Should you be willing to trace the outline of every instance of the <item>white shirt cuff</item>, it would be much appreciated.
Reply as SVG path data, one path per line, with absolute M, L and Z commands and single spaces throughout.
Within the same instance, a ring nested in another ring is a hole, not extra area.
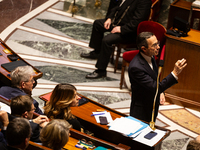
M 178 77 L 174 75 L 176 74 L 173 73 L 173 70 L 171 73 L 177 81 L 178 79 Z

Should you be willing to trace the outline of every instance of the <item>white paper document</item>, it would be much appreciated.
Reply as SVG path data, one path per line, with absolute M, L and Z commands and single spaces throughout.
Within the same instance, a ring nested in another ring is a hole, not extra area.
M 1 110 L 3 110 L 11 114 L 11 111 L 10 106 L 7 105 L 7 104 L 0 102 Z
M 108 122 L 109 123 L 113 121 L 112 116 L 111 118 L 110 112 L 104 111 L 102 112 L 93 112 L 93 114 L 98 124 L 99 123 L 100 123 L 99 117 L 102 116 L 106 117 Z M 97 114 L 102 114 L 100 115 Z
M 166 131 L 163 131 L 158 129 L 154 130 L 155 133 L 156 131 L 157 135 L 151 139 L 148 139 L 144 138 L 145 135 L 152 131 L 154 131 L 149 127 L 149 126 L 144 129 L 142 131 L 137 137 L 132 140 L 134 140 L 144 144 L 152 147 L 153 146 L 165 135 Z
M 142 126 L 139 122 L 129 119 L 122 117 L 120 118 L 118 118 L 114 120 L 114 121 L 109 124 L 110 127 L 109 130 L 113 130 L 117 132 L 119 132 L 123 134 L 128 135 L 131 133 L 134 133 L 142 127 Z

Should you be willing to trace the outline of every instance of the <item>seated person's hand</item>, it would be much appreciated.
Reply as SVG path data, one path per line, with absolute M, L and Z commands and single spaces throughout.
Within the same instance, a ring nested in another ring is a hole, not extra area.
M 7 127 L 9 123 L 8 115 L 6 111 L 0 110 L 0 120 L 3 124 L 4 127 Z
M 46 121 L 38 125 L 41 127 L 44 128 L 49 122 L 48 120 L 48 122 Z
M 45 122 L 49 122 L 49 121 L 48 117 L 44 115 L 41 115 L 36 118 L 32 120 L 34 121 L 32 122 L 39 124 L 39 125 Z
M 111 19 L 109 17 L 104 23 L 104 28 L 108 30 L 110 27 L 111 23 Z
M 121 26 L 117 26 L 113 28 L 111 32 L 112 33 L 121 33 Z

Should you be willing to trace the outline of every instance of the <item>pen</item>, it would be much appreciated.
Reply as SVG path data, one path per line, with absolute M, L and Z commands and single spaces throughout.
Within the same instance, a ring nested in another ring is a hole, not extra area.
M 104 113 L 100 113 L 96 114 L 92 114 L 91 116 L 102 115 L 106 114 Z

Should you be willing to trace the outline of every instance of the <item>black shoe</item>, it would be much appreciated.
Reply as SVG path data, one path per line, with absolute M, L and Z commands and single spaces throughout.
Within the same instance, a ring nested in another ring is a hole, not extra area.
M 87 75 L 86 76 L 87 79 L 96 79 L 106 77 L 106 72 L 101 72 L 97 73 L 95 70 L 94 72 Z
M 100 54 L 95 53 L 95 51 L 93 51 L 89 53 L 81 53 L 81 55 L 80 56 L 84 58 L 97 59 L 99 55 Z

